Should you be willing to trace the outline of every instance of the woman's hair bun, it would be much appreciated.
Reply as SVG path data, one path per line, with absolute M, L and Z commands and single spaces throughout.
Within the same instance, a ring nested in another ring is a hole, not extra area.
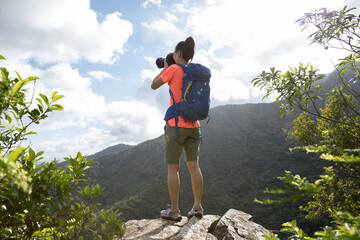
M 187 38 L 184 43 L 183 58 L 187 61 L 188 61 L 193 58 L 195 50 L 195 42 L 194 40 L 191 36 Z
M 187 45 L 192 46 L 190 45 L 195 46 L 195 42 L 193 38 L 191 36 L 189 37 L 185 40 L 185 45 Z

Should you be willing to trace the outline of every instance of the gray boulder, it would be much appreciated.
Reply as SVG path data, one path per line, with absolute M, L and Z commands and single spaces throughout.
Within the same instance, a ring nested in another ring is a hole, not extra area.
M 213 235 L 218 239 L 224 240 L 231 239 L 235 239 L 235 240 L 239 239 L 257 240 L 263 239 L 262 234 L 270 232 L 260 225 L 252 221 L 252 216 L 239 210 L 231 209 L 226 212 L 226 214 L 221 217 L 214 230 Z
M 169 221 L 160 218 L 156 219 L 131 220 L 126 223 L 126 232 L 122 239 L 123 240 L 183 240 L 232 240 L 258 240 L 263 239 L 262 234 L 270 232 L 260 225 L 252 222 L 252 216 L 239 210 L 229 209 L 223 216 L 211 215 L 205 215 L 201 220 L 194 217 L 190 219 L 183 217 L 180 222 Z M 120 240 L 118 237 L 113 240 Z

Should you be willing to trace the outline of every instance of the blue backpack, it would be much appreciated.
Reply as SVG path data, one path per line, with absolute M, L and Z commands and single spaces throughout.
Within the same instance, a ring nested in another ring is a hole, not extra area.
M 179 103 L 176 103 L 171 90 L 169 90 L 171 96 L 174 103 L 172 106 L 170 106 L 166 112 L 164 120 L 167 121 L 171 119 L 171 118 L 175 118 L 177 137 L 179 137 L 178 126 L 178 115 L 182 116 L 185 120 L 189 120 L 193 122 L 197 120 L 202 120 L 207 118 L 210 106 L 210 86 L 209 84 L 211 75 L 210 70 L 206 67 L 199 64 L 195 64 L 191 63 L 187 66 L 182 64 L 178 64 L 183 68 L 184 72 L 181 100 Z

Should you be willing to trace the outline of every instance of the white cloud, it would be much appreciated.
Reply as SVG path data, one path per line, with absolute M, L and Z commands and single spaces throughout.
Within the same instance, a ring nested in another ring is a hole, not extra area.
M 146 0 L 142 5 L 143 8 L 148 8 L 152 5 L 155 5 L 159 8 L 161 8 L 161 0 Z
M 192 0 L 190 5 L 190 2 L 189 0 L 184 0 L 180 3 L 174 3 L 171 8 L 172 8 L 171 10 L 175 12 L 177 15 L 180 14 L 190 14 L 192 15 L 204 9 L 204 5 L 200 0 L 200 4 L 199 5 L 197 1 L 193 1 Z M 191 4 L 196 3 L 193 5 L 191 5 Z
M 36 125 L 32 127 L 31 131 L 38 132 L 39 136 L 32 136 L 34 148 L 38 150 L 47 150 L 56 157 L 63 157 L 63 154 L 68 154 L 75 155 L 77 151 L 89 154 L 99 151 L 107 146 L 113 145 L 119 143 L 135 144 L 145 140 L 159 136 L 162 132 L 163 127 L 162 113 L 156 108 L 147 104 L 134 101 L 115 101 L 107 103 L 103 96 L 96 95 L 91 89 L 91 79 L 83 77 L 80 75 L 77 69 L 73 69 L 68 63 L 60 63 L 39 72 L 40 79 L 37 83 L 36 93 L 40 92 L 49 96 L 54 89 L 59 93 L 66 96 L 57 102 L 64 107 L 64 112 L 54 112 L 49 114 L 49 118 L 42 122 L 41 126 Z M 51 135 L 47 135 L 45 140 L 43 140 L 42 134 L 51 131 L 54 133 Z
M 180 19 L 176 16 L 172 14 L 168 13 L 170 12 L 165 12 L 165 17 L 166 21 L 167 21 L 175 23 L 180 21 Z
M 59 95 L 64 95 L 65 97 L 56 102 L 64 107 L 64 112 L 56 112 L 49 114 L 50 117 L 43 122 L 40 126 L 35 126 L 35 131 L 54 130 L 59 130 L 74 126 L 84 127 L 88 126 L 90 122 L 96 121 L 101 114 L 106 105 L 104 97 L 94 94 L 91 89 L 91 82 L 90 78 L 85 78 L 80 75 L 77 69 L 73 69 L 68 63 L 59 63 L 44 70 L 39 74 L 40 80 L 37 81 L 36 92 L 35 94 L 42 93 L 48 96 L 54 91 L 57 91 Z
M 85 155 L 89 155 L 95 153 L 104 149 L 109 146 L 119 143 L 119 139 L 115 136 L 111 135 L 108 130 L 101 129 L 94 127 L 90 127 L 83 133 L 79 132 L 79 129 L 75 130 L 77 135 L 72 134 L 68 132 L 64 133 L 61 132 L 46 136 L 46 139 L 42 139 L 33 144 L 32 148 L 36 151 L 45 151 L 44 158 L 46 160 L 51 160 L 54 158 L 61 160 L 65 157 L 69 157 L 70 156 L 75 157 L 78 151 Z
M 60 62 L 58 61 L 74 62 L 84 58 L 90 62 L 112 63 L 118 59 L 120 55 L 124 53 L 124 46 L 132 32 L 132 25 L 129 21 L 121 19 L 121 14 L 118 12 L 106 15 L 102 21 L 98 22 L 96 14 L 90 7 L 90 0 L 77 0 L 49 1 L 45 0 L 31 1 L 14 0 L 12 1 L 0 0 L 1 9 L 0 20 L 0 31 L 2 34 L 2 41 L 3 54 L 10 55 L 15 55 L 20 59 L 33 59 L 42 64 Z
M 155 67 L 156 64 L 155 63 L 156 59 L 154 57 L 144 56 L 144 58 L 151 66 Z
M 93 154 L 105 148 L 119 143 L 134 144 L 159 136 L 163 133 L 163 125 L 162 116 L 156 108 L 149 106 L 145 104 L 133 101 L 124 101 L 120 102 L 113 102 L 106 104 L 96 120 L 85 126 L 77 125 L 67 125 L 66 128 L 53 130 L 53 134 L 46 136 L 46 139 L 42 136 L 43 130 L 37 130 L 39 136 L 32 137 L 33 141 L 33 148 L 39 151 L 43 151 L 50 157 L 55 157 L 59 159 L 70 155 L 75 156 L 78 151 L 84 154 Z M 62 115 L 57 115 L 63 120 L 67 119 Z M 99 113 L 99 109 L 94 108 L 93 110 Z M 55 116 L 51 116 L 51 119 L 54 120 Z
M 142 80 L 143 78 L 143 82 L 144 81 L 148 79 L 153 79 L 158 73 L 158 71 L 157 70 L 143 69 L 142 71 L 141 69 L 140 76 Z
M 317 8 L 326 7 L 333 9 L 343 8 L 344 1 L 333 0 L 329 1 L 321 0 L 317 1 L 307 0 L 299 2 L 282 0 L 274 1 L 262 1 L 258 0 L 252 1 L 224 0 L 216 1 L 208 0 L 206 8 L 197 9 L 189 17 L 187 23 L 191 33 L 197 42 L 209 43 L 209 47 L 202 49 L 195 54 L 194 60 L 209 66 L 213 73 L 212 80 L 212 97 L 221 102 L 225 102 L 242 98 L 247 99 L 259 94 L 251 88 L 251 80 L 262 71 L 274 66 L 284 71 L 290 66 L 298 66 L 299 62 L 310 62 L 320 68 L 322 72 L 328 72 L 333 70 L 333 63 L 345 53 L 333 50 L 326 51 L 316 44 L 309 46 L 309 41 L 307 40 L 308 32 L 301 32 L 301 28 L 294 22 L 305 13 Z M 179 8 L 180 13 L 184 12 Z
M 304 13 L 314 8 L 324 6 L 341 6 L 338 1 L 305 1 L 308 3 L 282 0 L 276 1 L 246 1 L 225 0 L 212 3 L 210 7 L 205 8 L 200 12 L 190 17 L 188 23 L 193 33 L 211 42 L 212 45 L 210 49 L 213 51 L 224 46 L 232 46 L 238 52 L 251 51 L 257 53 L 275 46 L 283 41 L 296 38 L 301 35 L 300 31 L 295 24 L 296 19 L 300 18 Z
M 211 98 L 213 98 L 221 102 L 226 102 L 230 100 L 230 99 L 234 100 L 238 100 L 247 99 L 249 98 L 250 91 L 249 93 L 249 87 L 240 81 L 234 78 L 226 77 L 223 76 L 219 71 L 213 70 L 212 73 L 212 77 L 210 82 L 211 90 Z
M 155 79 L 153 78 L 158 75 L 161 70 L 156 66 L 156 59 L 152 57 L 146 56 L 144 56 L 144 58 L 146 61 L 151 67 L 151 69 L 144 69 L 140 71 L 140 78 L 142 79 L 142 83 L 144 83 L 144 81 Z M 148 87 L 150 87 L 150 82 L 149 85 Z
M 122 142 L 138 142 L 143 141 L 152 137 L 160 135 L 162 133 L 164 124 L 162 120 L 163 116 L 163 113 L 160 113 L 158 109 L 150 106 L 146 104 L 134 101 L 129 101 L 127 102 L 113 102 L 107 105 L 106 110 L 102 116 L 103 118 L 103 123 L 110 127 L 111 134 L 121 137 Z
M 41 79 L 40 83 L 44 84 L 48 88 L 53 89 L 57 89 L 68 92 L 84 92 L 89 91 L 91 84 L 90 78 L 85 78 L 80 75 L 77 69 L 73 69 L 69 63 L 62 62 L 64 63 L 59 63 L 50 67 L 40 75 Z
M 90 74 L 88 75 L 94 78 L 94 79 L 102 81 L 104 79 L 115 79 L 110 73 L 102 71 L 91 71 L 87 74 Z
M 162 128 L 154 128 L 155 122 L 160 121 L 162 125 L 162 117 L 156 109 L 143 103 L 132 101 L 114 101 L 109 103 L 105 102 L 104 97 L 96 94 L 91 90 L 91 82 L 89 78 L 82 77 L 76 69 L 72 69 L 70 65 L 66 63 L 61 63 L 51 67 L 42 73 L 39 83 L 38 91 L 42 91 L 49 94 L 56 89 L 60 95 L 61 94 L 66 96 L 58 102 L 64 107 L 64 111 L 55 115 L 41 126 L 41 129 L 55 129 L 54 125 L 58 129 L 76 125 L 85 127 L 95 123 L 111 128 L 112 131 L 125 133 L 124 135 L 118 134 L 125 142 L 135 142 L 139 139 L 145 140 L 149 137 L 154 137 L 154 133 Z
M 155 20 L 149 23 L 143 22 L 141 24 L 144 29 L 143 39 L 148 42 L 151 41 L 160 41 L 158 42 L 167 46 L 175 46 L 180 40 L 184 39 L 188 36 L 186 28 L 181 28 L 178 23 L 180 20 L 174 15 L 168 12 L 164 12 L 164 18 L 157 20 Z

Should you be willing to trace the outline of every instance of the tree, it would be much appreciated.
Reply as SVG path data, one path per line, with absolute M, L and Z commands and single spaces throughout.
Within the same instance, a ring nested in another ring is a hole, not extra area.
M 28 92 L 27 85 L 31 82 L 36 81 L 38 77 L 21 78 L 20 74 L 16 72 L 17 78 L 13 79 L 9 77 L 9 72 L 4 68 L 0 68 L 1 73 L 0 92 L 0 239 L 81 239 L 85 236 L 91 236 L 91 239 L 112 239 L 116 235 L 120 237 L 124 234 L 125 228 L 118 212 L 107 209 L 99 209 L 99 205 L 96 200 L 102 190 L 98 184 L 81 186 L 79 184 L 84 181 L 84 173 L 93 160 L 88 160 L 79 152 L 75 158 L 70 157 L 64 159 L 69 163 L 64 169 L 57 167 L 57 161 L 53 160 L 49 162 L 45 161 L 42 156 L 43 152 L 36 153 L 30 146 L 21 146 L 28 136 L 37 133 L 28 131 L 29 127 L 33 124 L 39 124 L 42 120 L 47 118 L 49 112 L 63 110 L 62 106 L 54 102 L 62 98 L 56 91 L 51 94 L 50 98 L 41 93 L 34 101 L 34 94 L 30 95 L 31 101 L 27 102 Z M 0 56 L 0 60 L 5 60 L 4 56 Z M 72 193 L 78 188 L 77 194 Z
M 302 209 L 308 212 L 307 218 L 315 218 L 323 214 L 330 214 L 336 221 L 337 229 L 324 228 L 324 232 L 320 233 L 320 239 L 356 239 L 360 237 L 360 143 L 360 64 L 360 17 L 351 13 L 354 8 L 349 9 L 345 7 L 339 11 L 331 11 L 324 8 L 304 15 L 304 16 L 296 22 L 306 29 L 312 27 L 316 29 L 309 37 L 311 43 L 318 43 L 326 49 L 331 48 L 346 50 L 351 54 L 340 60 L 336 67 L 338 74 L 338 86 L 326 93 L 318 82 L 325 75 L 317 73 L 320 71 L 309 64 L 300 64 L 298 68 L 292 67 L 284 73 L 271 67 L 270 72 L 263 71 L 252 81 L 254 85 L 266 91 L 265 98 L 273 94 L 277 96 L 276 101 L 282 102 L 281 107 L 282 117 L 296 109 L 302 112 L 294 121 L 292 130 L 286 131 L 289 137 L 295 138 L 301 145 L 294 148 L 320 154 L 320 158 L 324 159 L 332 163 L 332 166 L 324 168 L 324 174 L 319 176 L 315 181 L 311 182 L 305 177 L 286 172 L 285 176 L 280 178 L 286 185 L 286 189 L 267 190 L 268 193 L 285 195 L 289 196 L 278 200 L 271 199 L 261 200 L 255 200 L 261 203 L 278 203 L 300 199 L 305 196 L 311 196 L 312 200 Z M 300 234 L 295 222 L 285 224 L 284 231 L 294 234 L 292 239 L 313 239 L 302 233 L 302 238 L 293 237 Z M 325 106 L 321 108 L 323 101 L 326 97 Z M 351 227 L 346 229 L 345 222 Z M 266 239 L 273 239 L 270 235 Z

